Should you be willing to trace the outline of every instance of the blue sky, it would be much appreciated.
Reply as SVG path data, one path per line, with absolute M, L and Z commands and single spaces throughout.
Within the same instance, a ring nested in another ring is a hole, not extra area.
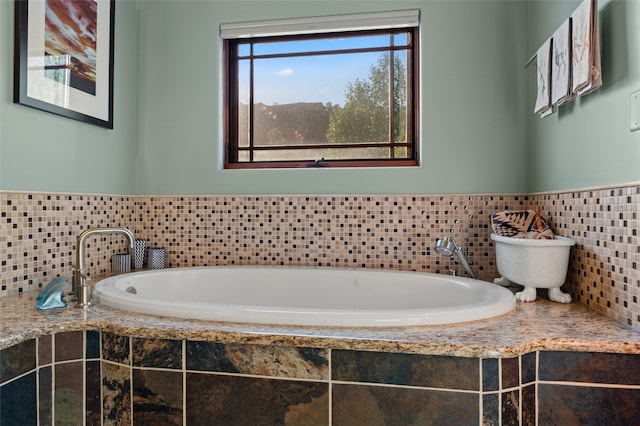
M 318 56 L 256 60 L 255 65 L 255 91 L 254 98 L 256 102 L 263 102 L 268 105 L 275 103 L 283 104 L 298 102 L 319 102 L 343 105 L 345 90 L 349 82 L 353 82 L 358 78 L 362 79 L 367 78 L 371 65 L 375 64 L 380 52 L 363 54 L 348 54 L 325 56 Z
M 256 59 L 254 63 L 255 103 L 261 102 L 268 105 L 301 102 L 318 102 L 344 105 L 344 96 L 347 85 L 358 78 L 367 79 L 371 67 L 377 64 L 381 52 L 368 52 L 366 53 L 321 55 L 286 58 Z M 303 42 L 270 44 L 262 46 L 260 51 L 256 48 L 256 53 L 266 52 L 271 53 L 294 50 L 305 51 L 336 49 L 343 49 L 353 47 L 366 47 L 388 45 L 388 37 L 378 37 L 343 39 L 332 42 L 307 41 Z M 245 65 L 240 71 L 240 75 L 248 80 L 248 61 L 241 61 Z M 241 87 L 241 101 L 246 102 L 248 90 Z

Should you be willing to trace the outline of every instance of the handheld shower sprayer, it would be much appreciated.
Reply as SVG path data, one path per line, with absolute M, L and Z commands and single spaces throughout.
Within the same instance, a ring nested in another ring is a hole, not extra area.
M 460 262 L 463 266 L 468 276 L 475 279 L 475 275 L 472 270 L 461 248 L 455 241 L 452 237 L 444 237 L 437 240 L 435 246 L 435 250 L 439 255 L 451 257 L 456 253 Z

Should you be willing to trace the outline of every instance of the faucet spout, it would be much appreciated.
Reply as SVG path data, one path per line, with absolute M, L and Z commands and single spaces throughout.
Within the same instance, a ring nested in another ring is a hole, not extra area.
M 436 241 L 435 250 L 438 254 L 452 257 L 454 253 L 457 255 L 460 262 L 463 266 L 468 276 L 475 279 L 476 278 L 461 248 L 455 241 L 452 237 L 445 237 Z
M 95 235 L 106 234 L 117 234 L 126 236 L 129 241 L 130 248 L 133 249 L 134 247 L 135 236 L 132 231 L 125 227 L 98 227 L 88 229 L 84 231 L 77 237 L 76 252 L 76 261 L 74 275 L 74 286 L 73 291 L 78 300 L 76 306 L 86 309 L 90 304 L 90 288 L 88 283 L 89 279 L 85 265 L 85 243 L 88 238 Z

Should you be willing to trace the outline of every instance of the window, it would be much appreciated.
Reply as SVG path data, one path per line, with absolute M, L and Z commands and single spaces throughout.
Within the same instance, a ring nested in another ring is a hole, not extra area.
M 418 48 L 417 11 L 409 11 L 410 23 L 394 24 L 388 13 L 323 18 L 319 18 L 222 26 L 225 54 L 225 168 L 332 167 L 417 166 L 417 85 Z M 361 27 L 363 19 L 371 25 L 351 31 L 352 26 Z M 408 12 L 397 12 L 405 16 Z

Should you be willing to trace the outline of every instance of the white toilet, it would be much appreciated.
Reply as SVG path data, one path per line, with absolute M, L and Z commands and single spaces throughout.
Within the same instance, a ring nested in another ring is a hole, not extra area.
M 508 285 L 507 280 L 525 287 L 523 291 L 516 293 L 516 298 L 521 301 L 528 302 L 536 300 L 536 288 L 548 288 L 549 299 L 561 303 L 571 303 L 571 295 L 563 292 L 559 289 L 565 283 L 567 273 L 571 246 L 575 245 L 575 241 L 565 237 L 558 236 L 554 239 L 525 239 L 500 236 L 492 232 L 491 237 L 495 244 L 497 264 L 497 268 L 502 277 L 495 280 L 494 282 L 501 285 Z

